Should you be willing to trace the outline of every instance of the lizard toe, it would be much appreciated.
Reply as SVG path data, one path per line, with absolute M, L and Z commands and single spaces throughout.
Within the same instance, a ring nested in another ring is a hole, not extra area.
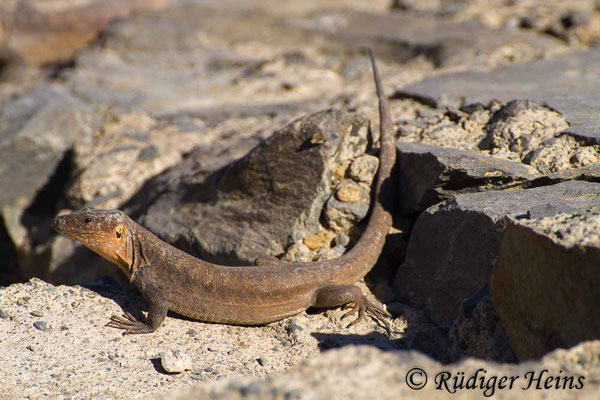
M 364 295 L 360 299 L 356 301 L 354 307 L 340 318 L 342 319 L 358 312 L 358 317 L 347 326 L 347 329 L 357 324 L 364 319 L 367 314 L 377 323 L 381 325 L 386 330 L 388 337 L 392 337 L 392 329 L 387 319 L 388 318 L 392 317 L 390 313 L 381 306 L 368 300 Z
M 152 331 L 152 329 L 142 322 L 139 321 L 129 313 L 125 313 L 123 316 L 113 315 L 110 319 L 106 326 L 118 329 L 124 330 L 123 335 L 134 334 L 139 334 L 148 333 Z

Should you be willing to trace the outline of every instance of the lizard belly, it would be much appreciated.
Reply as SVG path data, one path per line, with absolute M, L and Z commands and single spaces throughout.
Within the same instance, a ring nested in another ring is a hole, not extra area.
M 310 307 L 312 303 L 312 296 L 304 295 L 306 296 L 299 296 L 282 301 L 269 301 L 269 299 L 259 302 L 228 302 L 205 298 L 200 299 L 195 298 L 185 302 L 169 302 L 169 309 L 179 314 L 196 320 L 208 322 L 241 325 L 260 325 L 280 320 L 299 313 Z

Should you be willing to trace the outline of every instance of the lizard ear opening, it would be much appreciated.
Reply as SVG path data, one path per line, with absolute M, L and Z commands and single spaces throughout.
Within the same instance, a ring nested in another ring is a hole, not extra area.
M 133 250 L 131 244 L 129 240 L 122 240 L 125 236 L 126 230 L 121 224 L 115 230 L 115 234 L 117 238 L 121 243 L 117 250 L 116 249 L 115 254 L 120 261 L 124 263 L 129 269 L 133 261 Z
M 117 239 L 121 240 L 123 236 L 125 229 L 122 225 L 118 225 L 115 230 L 115 234 Z

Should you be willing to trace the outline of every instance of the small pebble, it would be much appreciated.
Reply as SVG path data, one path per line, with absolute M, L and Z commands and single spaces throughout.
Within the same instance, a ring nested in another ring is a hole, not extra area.
M 33 326 L 39 330 L 44 331 L 45 331 L 48 329 L 47 324 L 45 321 L 39 320 L 40 321 L 35 321 L 33 324 Z
M 138 161 L 149 161 L 154 159 L 160 156 L 160 150 L 154 145 L 150 145 L 141 150 L 138 156 Z
M 16 301 L 16 304 L 20 306 L 26 305 L 29 301 L 32 298 L 28 296 L 24 296 Z
M 293 320 L 290 320 L 289 324 L 287 326 L 287 330 L 289 334 L 291 334 L 296 335 L 304 330 L 304 329 Z
M 30 345 L 27 345 L 26 348 L 27 349 L 33 352 L 35 351 L 35 350 L 34 346 Z
M 377 171 L 379 163 L 379 159 L 373 155 L 363 154 L 353 160 L 348 171 L 348 176 L 358 182 L 364 182 L 370 185 Z
M 265 366 L 267 362 L 266 358 L 261 356 L 262 357 L 257 358 L 257 361 L 260 366 Z
M 194 380 L 202 381 L 202 374 L 198 373 L 192 373 L 191 378 Z
M 30 312 L 31 315 L 37 317 L 42 317 L 44 315 L 42 311 L 38 310 L 34 310 Z
M 192 337 L 196 335 L 196 331 L 193 329 L 189 329 L 186 333 L 187 335 L 192 336 Z
M 351 181 L 342 182 L 336 192 L 336 198 L 340 201 L 346 203 L 356 203 L 361 199 L 362 195 L 362 191 L 360 187 L 355 183 Z
M 5 319 L 9 318 L 9 317 L 8 313 L 3 310 L 0 309 L 0 317 L 1 319 Z
M 169 351 L 161 352 L 159 356 L 161 361 L 161 365 L 166 372 L 173 373 L 180 373 L 192 369 L 192 360 L 190 356 L 180 350 L 176 350 L 174 351 Z

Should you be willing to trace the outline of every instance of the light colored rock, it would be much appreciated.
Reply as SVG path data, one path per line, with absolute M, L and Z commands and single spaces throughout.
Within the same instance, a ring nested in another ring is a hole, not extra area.
M 0 380 L 0 398 L 13 400 L 38 396 L 50 398 L 71 397 L 132 399 L 158 395 L 168 390 L 192 385 L 199 382 L 221 380 L 227 377 L 253 376 L 258 377 L 282 373 L 302 360 L 318 355 L 321 343 L 334 347 L 345 345 L 360 337 L 368 337 L 374 345 L 390 350 L 395 345 L 374 322 L 369 320 L 346 330 L 347 321 L 339 321 L 344 310 L 338 309 L 322 313 L 303 313 L 288 319 L 261 327 L 246 327 L 204 323 L 169 314 L 161 327 L 152 334 L 123 336 L 119 330 L 105 326 L 111 315 L 129 311 L 135 315 L 147 305 L 136 289 L 122 289 L 111 278 L 90 282 L 86 288 L 75 286 L 53 286 L 37 279 L 28 282 L 0 288 Z M 191 372 L 175 375 L 161 373 L 160 354 L 175 348 L 190 356 L 192 363 Z M 41 319 L 30 314 L 35 310 L 44 312 L 43 319 L 51 329 L 39 331 L 33 324 Z M 362 285 L 362 290 L 368 293 L 368 289 Z M 265 361 L 261 366 L 258 359 Z
M 360 156 L 353 160 L 348 170 L 348 176 L 356 181 L 371 185 L 378 168 L 379 162 L 379 158 L 371 155 L 366 154 L 364 155 Z
M 183 129 L 179 126 L 159 121 L 144 113 L 131 113 L 120 115 L 115 115 L 112 120 L 104 124 L 102 132 L 96 135 L 91 143 L 79 144 L 75 147 L 74 164 L 76 177 L 66 193 L 72 204 L 79 208 L 85 205 L 101 208 L 118 208 L 131 198 L 148 179 L 179 163 L 183 155 L 209 139 L 202 133 L 202 125 L 193 128 Z
M 185 371 L 192 370 L 193 366 L 191 357 L 185 353 L 180 350 L 171 350 L 169 351 L 161 352 L 159 355 L 162 366 L 166 372 L 173 373 L 181 373 Z
M 357 184 L 352 181 L 349 180 L 341 182 L 335 193 L 336 198 L 341 202 L 350 203 L 355 203 L 359 201 L 364 196 L 362 188 Z
M 461 399 L 466 400 L 486 398 L 503 399 L 595 399 L 600 388 L 600 340 L 581 344 L 569 350 L 556 350 L 537 363 L 513 364 L 500 364 L 474 359 L 465 359 L 458 363 L 443 365 L 415 351 L 385 352 L 370 346 L 350 346 L 329 351 L 305 361 L 284 374 L 266 379 L 233 379 L 207 384 L 172 392 L 158 398 L 166 400 L 201 399 L 326 399 L 397 399 L 401 398 L 420 399 Z M 466 386 L 470 377 L 472 386 Z M 455 382 L 464 386 L 454 387 Z M 509 385 L 511 377 L 513 384 Z

